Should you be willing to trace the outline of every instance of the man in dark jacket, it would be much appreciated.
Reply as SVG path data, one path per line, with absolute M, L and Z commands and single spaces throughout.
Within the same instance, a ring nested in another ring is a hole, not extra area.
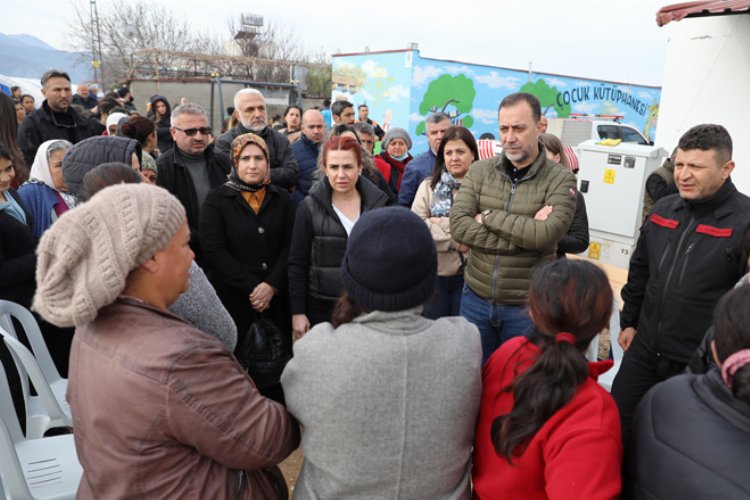
M 77 113 L 70 107 L 72 96 L 70 78 L 67 73 L 52 69 L 43 74 L 41 81 L 42 87 L 41 91 L 45 98 L 40 107 L 28 116 L 22 123 L 19 129 L 18 143 L 28 166 L 33 164 L 38 147 L 45 141 L 55 139 L 62 139 L 67 140 L 74 144 L 93 135 L 88 121 Z
M 621 413 L 623 441 L 627 442 L 635 409 L 644 394 L 655 384 L 683 372 L 711 322 L 714 306 L 722 295 L 731 288 L 744 273 L 746 262 L 742 255 L 742 238 L 750 219 L 750 198 L 737 191 L 730 178 L 734 165 L 732 158 L 732 140 L 725 128 L 719 125 L 704 124 L 691 128 L 680 139 L 674 165 L 674 177 L 679 193 L 662 198 L 656 203 L 644 222 L 630 264 L 627 284 L 622 291 L 623 305 L 619 343 L 626 352 L 611 391 Z
M 73 95 L 72 100 L 72 104 L 78 105 L 87 110 L 92 109 L 96 107 L 98 102 L 96 96 L 92 96 L 90 92 L 89 86 L 85 83 L 80 83 L 77 87 L 76 94 Z
M 267 111 L 262 93 L 256 89 L 245 88 L 237 92 L 234 97 L 234 106 L 239 118 L 239 123 L 232 129 L 218 137 L 215 142 L 215 152 L 217 158 L 228 172 L 231 168 L 231 142 L 238 136 L 252 131 L 264 139 L 268 147 L 270 156 L 271 182 L 275 185 L 285 188 L 290 189 L 296 185 L 298 170 L 298 166 L 287 138 L 267 125 Z
M 218 160 L 214 152 L 214 146 L 208 143 L 211 132 L 205 110 L 197 104 L 190 103 L 176 107 L 171 114 L 172 125 L 171 132 L 176 146 L 160 156 L 157 162 L 158 173 L 157 184 L 165 188 L 178 198 L 185 208 L 191 233 L 190 245 L 195 254 L 195 261 L 204 268 L 198 233 L 200 209 L 210 190 L 224 183 L 230 171 L 229 167 Z
M 291 145 L 292 152 L 298 164 L 299 174 L 295 189 L 292 196 L 295 203 L 299 204 L 306 196 L 313 182 L 313 175 L 317 167 L 317 160 L 322 140 L 325 133 L 325 124 L 323 116 L 318 110 L 310 109 L 303 114 L 301 124 L 301 135 L 300 140 Z

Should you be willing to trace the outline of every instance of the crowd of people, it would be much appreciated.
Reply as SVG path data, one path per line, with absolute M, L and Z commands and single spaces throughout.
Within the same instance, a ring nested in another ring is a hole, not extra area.
M 416 154 L 409 131 L 371 120 L 368 107 L 339 99 L 320 110 L 288 106 L 278 127 L 270 124 L 264 94 L 248 87 L 236 93 L 227 130 L 215 135 L 202 105 L 154 95 L 141 115 L 127 87 L 101 98 L 85 83 L 73 90 L 67 73 L 51 69 L 41 77 L 44 100 L 37 108 L 22 94 L 0 97 L 0 298 L 33 309 L 57 366 L 67 378 L 76 449 L 83 469 L 78 498 L 287 498 L 287 487 L 277 465 L 302 443 L 305 459 L 294 493 L 295 498 L 747 498 L 750 480 L 743 467 L 750 439 L 750 291 L 747 272 L 750 250 L 750 199 L 732 185 L 732 139 L 722 125 L 700 124 L 685 132 L 670 158 L 647 182 L 648 204 L 622 296 L 620 343 L 626 352 L 610 395 L 595 379 L 613 366 L 612 360 L 586 360 L 588 347 L 608 325 L 616 300 L 604 271 L 586 260 L 565 258 L 588 248 L 587 206 L 576 185 L 577 160 L 546 127 L 539 99 L 525 92 L 504 96 L 497 109 L 502 154 L 487 154 L 486 142 L 439 111 L 426 117 L 427 151 Z M 0 353 L 20 418 L 26 409 L 10 354 L 1 346 Z

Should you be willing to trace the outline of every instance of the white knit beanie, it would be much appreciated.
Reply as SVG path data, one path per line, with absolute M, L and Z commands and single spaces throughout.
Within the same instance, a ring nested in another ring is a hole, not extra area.
M 37 248 L 36 289 L 32 307 L 46 320 L 53 324 L 63 327 L 84 325 L 94 320 L 101 308 L 113 302 L 124 289 L 129 273 L 166 247 L 186 220 L 185 210 L 180 202 L 165 189 L 147 184 L 120 184 L 105 188 L 86 203 L 65 213 L 43 235 Z

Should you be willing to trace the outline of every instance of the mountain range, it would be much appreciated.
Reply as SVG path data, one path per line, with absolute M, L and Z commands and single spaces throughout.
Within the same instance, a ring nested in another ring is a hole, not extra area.
M 46 71 L 51 68 L 59 69 L 67 72 L 74 83 L 91 79 L 91 73 L 88 53 L 63 51 L 54 48 L 36 37 L 27 34 L 11 35 L 0 33 L 0 74 L 17 77 L 30 78 L 39 78 Z

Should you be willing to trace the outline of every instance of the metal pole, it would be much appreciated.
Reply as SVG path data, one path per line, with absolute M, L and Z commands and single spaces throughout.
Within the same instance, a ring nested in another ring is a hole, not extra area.
M 106 84 L 104 74 L 104 70 L 103 57 L 101 45 L 101 40 L 100 23 L 98 13 L 98 9 L 96 4 L 96 0 L 91 0 L 94 11 L 95 20 L 96 26 L 96 33 L 100 65 L 100 74 L 102 90 L 106 95 Z

